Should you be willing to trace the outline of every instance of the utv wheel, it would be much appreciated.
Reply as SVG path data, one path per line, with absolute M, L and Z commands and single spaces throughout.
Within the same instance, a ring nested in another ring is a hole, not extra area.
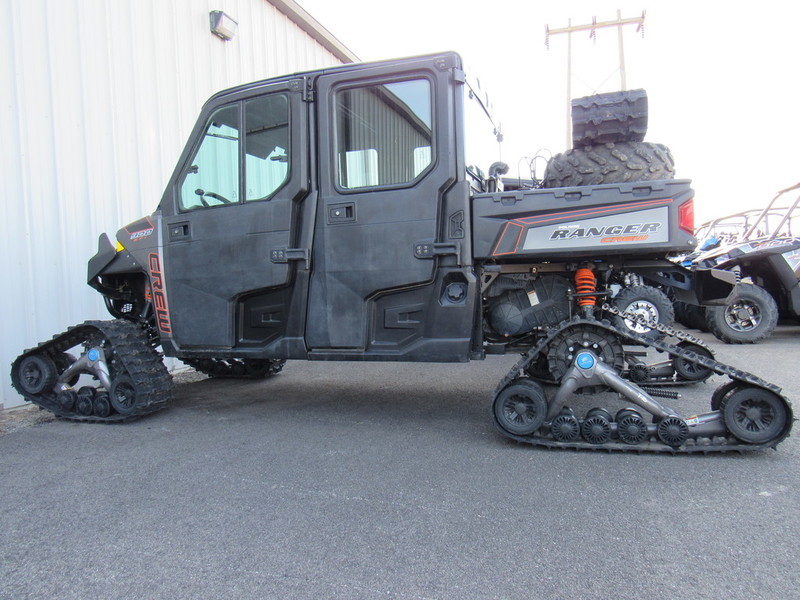
M 612 301 L 613 306 L 621 311 L 633 313 L 648 320 L 670 327 L 674 324 L 674 312 L 672 304 L 668 297 L 659 289 L 649 286 L 632 286 L 622 289 Z M 619 316 L 613 316 L 613 324 L 624 331 L 641 335 L 651 338 L 656 338 L 662 336 L 657 330 L 651 329 L 632 320 L 627 320 Z
M 48 391 L 55 385 L 58 377 L 58 372 L 55 362 L 49 357 L 43 354 L 35 354 L 24 358 L 19 364 L 17 370 L 16 377 L 22 392 L 33 395 Z
M 746 283 L 739 283 L 734 289 L 723 306 L 708 307 L 706 311 L 707 319 L 710 330 L 720 340 L 730 344 L 755 343 L 769 336 L 776 327 L 778 319 L 778 310 L 775 301 L 767 291 L 757 285 Z
M 673 157 L 665 145 L 642 142 L 618 142 L 572 149 L 556 155 L 549 161 L 544 174 L 543 187 L 550 188 L 573 186 L 588 186 L 612 183 L 634 182 L 667 179 L 673 179 L 675 174 Z
M 731 393 L 724 400 L 722 408 L 724 421 L 730 433 L 743 442 L 754 444 L 765 444 L 775 440 L 783 434 L 787 425 L 788 417 L 786 407 L 782 399 L 775 394 L 765 389 L 750 387 L 743 387 Z
M 541 386 L 534 382 L 526 379 L 519 379 L 507 386 L 496 396 L 493 407 L 494 414 L 496 421 L 501 428 L 514 435 L 526 436 L 532 434 L 542 426 L 547 412 L 547 401 L 546 396 Z

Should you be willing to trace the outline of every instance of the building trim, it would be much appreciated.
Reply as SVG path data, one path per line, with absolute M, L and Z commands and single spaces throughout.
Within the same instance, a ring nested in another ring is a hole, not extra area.
M 266 0 L 271 4 L 311 37 L 340 60 L 344 63 L 360 62 L 360 59 L 328 30 L 296 2 L 292 0 Z

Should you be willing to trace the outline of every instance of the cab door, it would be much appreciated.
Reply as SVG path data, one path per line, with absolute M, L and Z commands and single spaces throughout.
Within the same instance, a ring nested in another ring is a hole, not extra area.
M 162 201 L 164 264 L 170 310 L 172 343 L 179 349 L 226 348 L 251 345 L 264 346 L 284 335 L 289 310 L 287 289 L 297 264 L 286 257 L 296 238 L 299 207 L 308 193 L 308 166 L 304 159 L 306 130 L 305 105 L 299 93 L 290 91 L 288 84 L 261 87 L 232 96 L 228 102 L 220 98 L 204 109 L 171 186 L 172 202 Z
M 443 197 L 456 181 L 456 160 L 453 79 L 459 60 L 455 54 L 436 58 L 429 57 L 322 75 L 317 81 L 319 202 L 316 223 L 306 336 L 309 349 L 323 357 L 326 351 L 357 357 L 367 354 L 402 355 L 403 349 L 426 338 L 432 331 L 427 308 L 436 294 L 437 252 L 449 252 L 434 242 L 440 241 Z

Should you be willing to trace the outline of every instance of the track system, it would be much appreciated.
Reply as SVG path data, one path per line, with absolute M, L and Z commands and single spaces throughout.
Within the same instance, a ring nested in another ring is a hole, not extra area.
M 504 435 L 521 442 L 552 448 L 682 453 L 740 452 L 763 448 L 774 448 L 789 435 L 794 420 L 791 406 L 778 387 L 742 370 L 715 361 L 711 353 L 699 340 L 682 332 L 641 320 L 664 335 L 677 338 L 680 343 L 674 344 L 619 329 L 608 322 L 584 317 L 574 317 L 547 332 L 514 366 L 495 390 L 492 412 L 496 426 Z M 704 380 L 714 373 L 731 378 L 716 389 L 711 400 L 712 412 L 686 417 L 659 402 L 654 397 L 678 398 L 677 394 L 662 388 L 639 386 L 645 383 L 692 383 Z M 567 404 L 574 393 L 592 393 L 606 390 L 613 391 L 634 406 L 620 410 L 614 415 L 604 408 L 592 408 L 580 419 Z M 625 345 L 646 346 L 669 355 L 670 359 L 653 368 L 622 350 Z M 551 381 L 560 387 L 549 399 L 543 386 L 527 375 L 542 373 L 546 364 Z M 637 316 L 603 305 L 605 312 L 637 321 Z
M 232 358 L 228 359 L 208 358 L 200 359 L 181 359 L 188 365 L 200 372 L 213 378 L 248 379 L 262 379 L 271 377 L 281 372 L 286 362 L 285 360 L 269 359 L 250 359 Z
M 173 391 L 171 378 L 158 354 L 149 342 L 148 332 L 134 322 L 118 319 L 110 321 L 87 321 L 22 354 L 12 363 L 11 378 L 13 387 L 27 400 L 63 418 L 77 421 L 100 422 L 116 422 L 130 420 L 163 409 L 172 398 Z M 91 377 L 93 385 L 77 386 L 84 377 Z M 68 351 L 80 347 L 80 354 L 77 358 Z

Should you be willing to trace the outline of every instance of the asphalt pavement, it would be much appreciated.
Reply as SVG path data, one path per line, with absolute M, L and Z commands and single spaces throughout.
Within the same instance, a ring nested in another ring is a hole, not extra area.
M 488 415 L 492 389 L 517 358 L 508 355 L 462 365 L 290 362 L 275 379 L 255 382 L 203 380 L 178 385 L 175 403 L 168 410 L 126 425 L 87 425 L 55 420 L 0 435 L 0 598 L 76 598 L 477 599 L 800 598 L 800 434 L 795 433 L 775 450 L 726 455 L 688 456 L 547 450 L 511 442 L 497 433 Z M 800 408 L 800 325 L 781 325 L 769 340 L 754 346 L 727 346 L 705 335 L 719 358 L 778 384 Z M 686 415 L 704 411 L 720 378 L 682 391 L 676 407 Z

